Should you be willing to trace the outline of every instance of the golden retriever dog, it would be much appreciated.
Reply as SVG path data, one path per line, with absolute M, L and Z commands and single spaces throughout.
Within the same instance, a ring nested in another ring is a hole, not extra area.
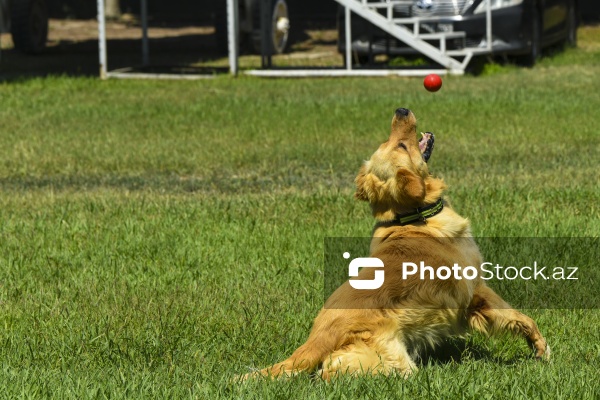
M 473 330 L 489 335 L 509 332 L 523 337 L 532 348 L 537 359 L 549 359 L 550 350 L 534 321 L 527 316 L 513 309 L 480 278 L 460 279 L 454 276 L 443 280 L 427 274 L 424 279 L 417 274 L 405 276 L 402 272 L 403 262 L 419 260 L 436 271 L 442 266 L 473 266 L 479 270 L 483 260 L 471 234 L 469 221 L 456 213 L 441 197 L 446 187 L 444 180 L 431 176 L 426 163 L 433 149 L 434 135 L 426 132 L 418 141 L 415 115 L 409 110 L 399 107 L 393 116 L 390 136 L 363 165 L 356 178 L 356 198 L 369 202 L 376 222 L 372 235 L 370 256 L 383 261 L 385 274 L 384 284 L 378 290 L 358 290 L 346 281 L 329 298 L 316 318 L 308 339 L 288 359 L 264 369 L 244 375 L 243 379 L 255 376 L 280 377 L 293 375 L 303 371 L 314 372 L 327 380 L 338 374 L 389 374 L 394 372 L 406 377 L 417 369 L 414 358 L 417 350 L 426 346 L 434 346 L 449 336 L 461 336 Z M 360 280 L 372 280 L 375 272 L 372 268 L 362 268 L 358 276 Z

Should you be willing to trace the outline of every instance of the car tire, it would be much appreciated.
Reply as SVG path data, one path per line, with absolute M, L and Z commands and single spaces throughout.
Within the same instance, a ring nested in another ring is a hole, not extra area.
M 533 9 L 531 21 L 531 31 L 530 44 L 529 49 L 527 53 L 517 58 L 517 63 L 523 66 L 528 67 L 533 67 L 536 63 L 541 57 L 542 51 L 542 26 L 540 14 L 537 8 L 534 7 Z
M 227 54 L 228 50 L 228 37 L 227 14 L 225 7 L 219 7 L 215 14 L 215 23 L 214 27 L 215 31 L 215 37 L 217 49 L 219 54 Z
M 11 2 L 11 33 L 15 48 L 19 51 L 29 54 L 37 54 L 45 50 L 48 33 L 48 10 L 45 0 L 16 0 Z
M 371 59 L 368 54 L 366 55 L 361 55 L 355 54 L 353 57 L 356 61 L 358 65 L 370 65 L 371 63 Z
M 269 42 L 273 54 L 279 54 L 283 53 L 287 50 L 289 43 L 290 26 L 289 13 L 289 9 L 286 0 L 271 0 L 269 3 L 269 14 L 271 23 L 268 28 L 269 30 Z M 261 0 L 256 0 L 253 9 L 253 30 L 251 36 L 251 41 L 255 52 L 260 54 L 262 53 L 261 14 Z
M 573 3 L 569 8 L 567 19 L 567 35 L 565 40 L 565 44 L 569 47 L 577 47 L 577 39 L 578 17 L 576 7 Z

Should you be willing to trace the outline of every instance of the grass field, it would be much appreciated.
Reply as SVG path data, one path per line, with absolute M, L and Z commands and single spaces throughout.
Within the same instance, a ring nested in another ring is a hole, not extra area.
M 582 29 L 580 48 L 545 60 L 533 70 L 494 66 L 481 77 L 447 77 L 439 94 L 425 92 L 420 79 L 263 80 L 225 77 L 203 82 L 107 81 L 61 77 L 0 84 L 0 397 L 6 398 L 369 398 L 534 398 L 597 399 L 600 395 L 600 312 L 596 309 L 529 309 L 553 349 L 552 363 L 533 362 L 525 343 L 508 338 L 485 339 L 477 334 L 453 344 L 455 359 L 432 358 L 409 380 L 394 377 L 340 378 L 328 384 L 304 375 L 289 381 L 255 381 L 241 385 L 230 382 L 233 376 L 283 359 L 304 341 L 323 300 L 323 241 L 326 236 L 368 236 L 373 222 L 366 204 L 353 200 L 353 179 L 361 163 L 387 137 L 394 108 L 411 107 L 419 120 L 419 128 L 436 132 L 436 149 L 429 164 L 432 171 L 445 178 L 454 207 L 472 221 L 475 236 L 599 237 L 600 57 L 598 27 Z

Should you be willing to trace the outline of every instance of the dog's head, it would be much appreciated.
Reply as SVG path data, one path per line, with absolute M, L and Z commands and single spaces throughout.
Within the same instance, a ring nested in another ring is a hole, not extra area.
M 443 180 L 430 177 L 427 162 L 433 150 L 434 138 L 432 133 L 426 133 L 418 140 L 416 129 L 416 118 L 410 110 L 403 108 L 399 108 L 395 112 L 392 122 L 390 136 L 364 164 L 355 180 L 357 188 L 355 195 L 358 199 L 367 201 L 371 204 L 374 216 L 380 220 L 392 220 L 396 215 L 437 201 L 445 187 Z

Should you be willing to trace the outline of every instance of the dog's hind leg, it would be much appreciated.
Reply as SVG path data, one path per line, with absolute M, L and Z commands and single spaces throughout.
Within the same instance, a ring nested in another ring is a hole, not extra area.
M 485 285 L 479 285 L 475 290 L 473 298 L 469 307 L 468 323 L 471 329 L 487 334 L 491 335 L 503 332 L 509 332 L 523 337 L 534 350 L 536 359 L 548 360 L 550 357 L 550 349 L 533 319 L 522 313 L 512 308 L 498 295 L 490 288 Z
M 360 341 L 332 353 L 328 359 L 323 363 L 323 367 L 316 373 L 324 379 L 329 380 L 336 375 L 343 374 L 370 374 L 374 375 L 379 374 L 387 375 L 395 371 L 406 377 L 417 370 L 416 365 L 412 359 L 403 343 L 395 338 L 387 342 L 382 346 L 376 346 L 381 351 L 377 351 L 372 347 Z
M 237 377 L 237 380 L 244 381 L 250 378 L 258 377 L 262 376 L 271 378 L 290 377 L 304 371 L 310 372 L 316 368 L 321 357 L 320 349 L 316 340 L 309 340 L 309 341 L 301 346 L 286 360 L 264 369 Z

